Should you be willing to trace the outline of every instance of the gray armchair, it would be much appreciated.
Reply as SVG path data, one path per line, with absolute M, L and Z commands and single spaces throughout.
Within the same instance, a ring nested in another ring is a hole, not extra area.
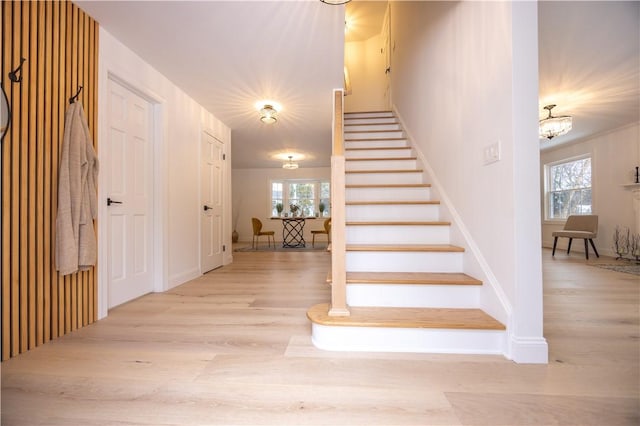
M 570 253 L 572 240 L 574 238 L 579 238 L 584 239 L 585 253 L 587 261 L 589 257 L 588 250 L 588 245 L 587 240 L 590 243 L 597 257 L 600 257 L 592 239 L 597 237 L 598 225 L 598 215 L 571 215 L 568 218 L 562 231 L 556 231 L 552 233 L 554 240 L 552 255 L 554 257 L 558 238 L 563 237 L 569 238 L 567 253 L 568 255 Z

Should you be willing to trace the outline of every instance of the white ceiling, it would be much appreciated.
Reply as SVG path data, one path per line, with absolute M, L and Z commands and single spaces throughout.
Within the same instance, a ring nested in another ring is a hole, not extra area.
M 596 134 L 605 132 L 640 120 L 640 1 L 610 2 L 555 2 L 541 1 L 539 6 L 539 86 L 540 118 L 546 117 L 545 105 L 557 104 L 553 111 L 553 115 L 569 115 L 573 117 L 573 130 L 567 134 L 550 140 L 541 140 L 542 149 L 580 140 Z
M 143 58 L 231 128 L 233 141 L 232 162 L 234 168 L 281 167 L 282 161 L 273 157 L 292 153 L 304 156 L 300 167 L 327 167 L 330 163 L 331 113 L 331 91 L 343 83 L 344 6 L 330 6 L 316 0 L 282 1 L 140 1 L 75 1 L 78 5 L 98 21 L 100 25 Z M 539 6 L 539 27 L 540 119 L 544 116 L 543 106 L 555 102 L 554 115 L 568 114 L 574 117 L 574 129 L 567 135 L 541 142 L 542 149 L 578 140 L 640 120 L 640 2 L 564 2 L 540 1 Z M 356 1 L 346 4 L 350 29 L 346 35 L 347 40 L 364 40 L 378 33 L 382 23 L 386 1 Z M 260 123 L 254 103 L 262 99 L 274 100 L 284 105 L 277 124 L 271 126 Z
M 282 162 L 273 156 L 296 154 L 296 158 L 304 156 L 301 167 L 326 166 L 330 165 L 332 90 L 343 86 L 344 6 L 327 5 L 317 1 L 177 1 L 114 2 L 110 1 L 75 1 L 79 6 L 100 23 L 105 29 L 144 59 L 232 129 L 232 166 L 239 168 L 281 167 Z M 275 125 L 267 125 L 260 122 L 255 102 L 266 99 L 278 102 L 283 108 Z

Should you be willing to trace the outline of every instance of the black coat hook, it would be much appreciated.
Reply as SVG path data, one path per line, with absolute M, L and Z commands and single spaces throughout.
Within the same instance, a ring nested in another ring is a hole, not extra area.
M 83 86 L 79 86 L 77 91 L 75 95 L 69 98 L 69 103 L 71 104 L 75 102 L 78 98 L 83 88 Z
M 21 82 L 22 78 L 22 77 L 17 75 L 18 72 L 20 72 L 22 65 L 27 60 L 23 57 L 21 60 L 20 64 L 16 69 L 8 73 L 9 79 L 13 82 Z

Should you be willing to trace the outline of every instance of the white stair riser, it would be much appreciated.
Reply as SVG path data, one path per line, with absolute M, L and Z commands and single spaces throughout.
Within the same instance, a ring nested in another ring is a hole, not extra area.
M 365 119 L 388 118 L 392 118 L 395 120 L 394 114 L 388 110 L 384 112 L 367 112 L 349 113 L 345 113 L 344 116 L 346 120 L 355 119 Z
M 345 123 L 344 130 L 346 132 L 361 131 L 359 132 L 382 131 L 401 131 L 400 124 L 387 124 L 369 123 L 363 124 Z
M 348 124 L 382 124 L 397 123 L 397 119 L 392 116 L 388 117 L 374 118 L 349 118 L 349 116 L 345 116 L 345 122 L 344 120 L 345 125 Z
M 364 148 L 388 148 L 392 147 L 399 148 L 405 148 L 409 147 L 407 140 L 403 138 L 387 140 L 370 140 L 372 139 L 353 141 L 345 140 L 345 149 Z
M 382 160 L 372 159 L 370 160 L 346 161 L 346 171 L 367 170 L 414 170 L 418 168 L 416 159 L 406 160 Z
M 345 150 L 345 159 L 356 158 L 388 158 L 409 157 L 413 155 L 412 149 L 406 147 L 401 149 L 380 149 L 370 150 L 366 149 L 360 150 Z
M 395 200 L 410 201 L 426 201 L 430 200 L 431 192 L 429 187 L 394 187 L 390 188 L 380 187 L 374 188 L 346 188 L 346 201 L 391 201 Z
M 484 354 L 504 354 L 506 335 L 505 331 L 438 329 L 419 328 L 411 329 L 404 328 L 352 327 L 328 326 L 312 323 L 312 340 L 314 345 L 320 349 L 338 351 L 398 352 L 431 353 Z
M 438 221 L 440 212 L 439 205 L 435 204 L 423 204 L 419 205 L 346 205 L 346 215 L 347 221 L 387 221 L 391 220 L 400 221 Z
M 396 131 L 370 132 L 353 132 L 345 131 L 344 135 L 345 141 L 353 139 L 381 139 L 396 138 L 400 138 L 404 137 L 403 132 L 400 130 Z
M 346 240 L 347 244 L 450 244 L 450 226 L 386 226 L 376 225 L 374 226 L 347 226 L 346 231 Z
M 408 173 L 346 173 L 346 185 L 353 184 L 418 184 L 423 183 L 423 176 L 421 172 L 412 172 Z
M 346 254 L 346 270 L 352 272 L 462 272 L 462 253 L 458 252 L 378 252 L 348 251 Z
M 350 306 L 383 307 L 449 308 L 477 308 L 479 301 L 480 286 L 454 285 L 412 285 L 390 284 L 347 284 L 347 304 Z

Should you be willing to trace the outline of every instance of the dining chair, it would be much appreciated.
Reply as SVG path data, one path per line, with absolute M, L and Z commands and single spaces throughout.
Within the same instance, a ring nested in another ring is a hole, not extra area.
M 252 220 L 253 233 L 252 240 L 252 248 L 257 248 L 259 241 L 259 236 L 267 236 L 268 240 L 268 246 L 270 247 L 271 243 L 271 239 L 273 239 L 274 250 L 275 248 L 275 231 L 262 231 L 262 222 L 258 219 L 254 217 L 250 220 Z
M 320 235 L 325 234 L 327 235 L 327 242 L 330 243 L 331 218 L 324 220 L 324 228 L 321 230 L 313 230 L 311 231 L 312 235 L 312 247 L 315 247 L 315 239 L 316 235 Z

